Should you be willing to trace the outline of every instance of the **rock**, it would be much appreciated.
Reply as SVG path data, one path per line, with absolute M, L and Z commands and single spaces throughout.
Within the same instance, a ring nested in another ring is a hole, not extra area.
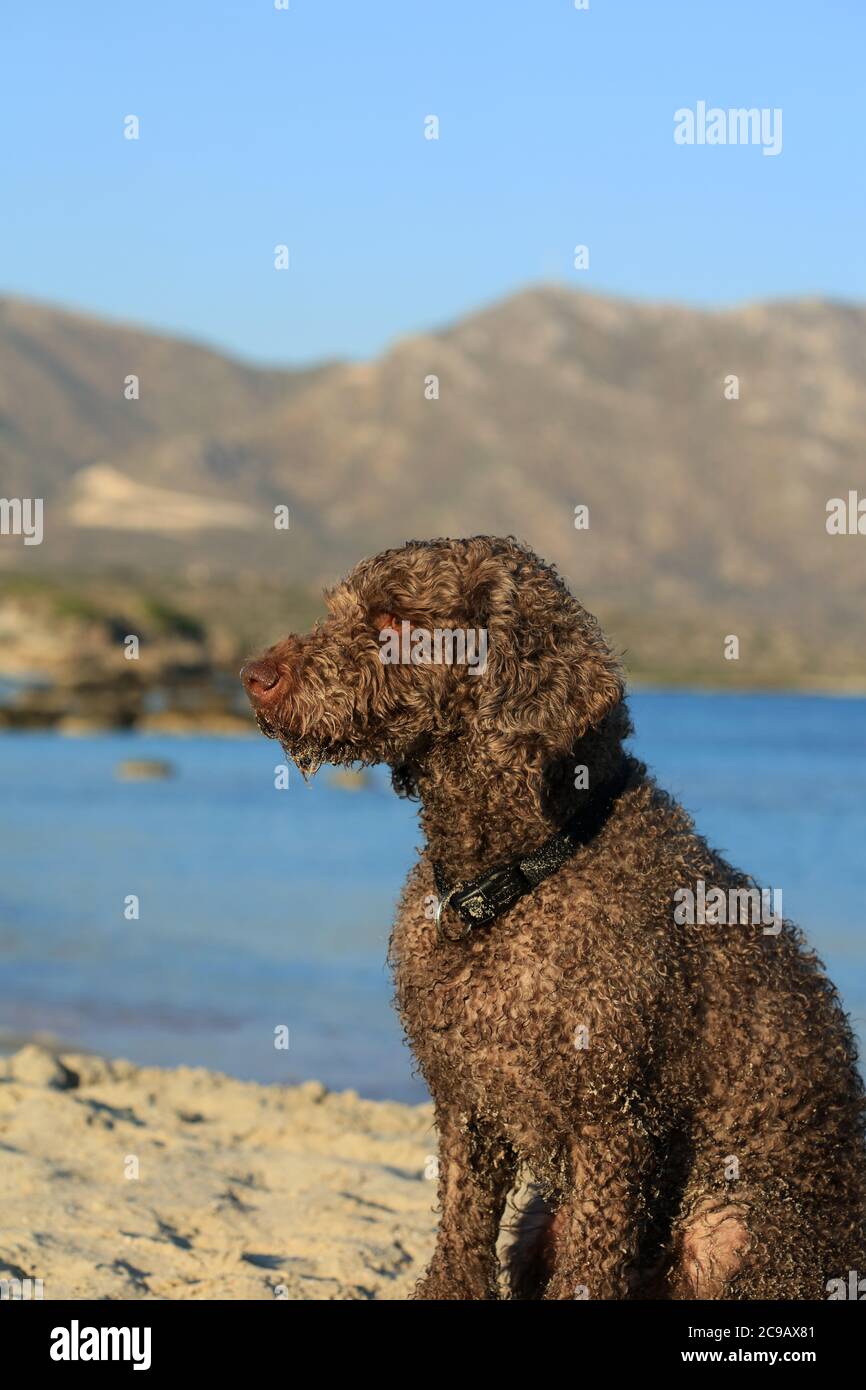
M 368 769 L 355 770 L 343 768 L 339 768 L 331 771 L 328 776 L 328 784 L 341 789 L 356 792 L 366 789 L 373 785 L 373 778 Z
M 79 1080 L 77 1074 L 69 1070 L 58 1057 L 47 1049 L 35 1044 L 29 1044 L 13 1055 L 8 1062 L 8 1076 L 14 1081 L 31 1086 L 63 1090 L 76 1088 Z
M 110 721 L 102 718 L 73 715 L 69 715 L 60 719 L 55 726 L 58 732 L 67 737 L 84 737 L 102 734 L 111 730 L 113 726 Z
M 166 780 L 174 776 L 174 767 L 169 761 L 158 759 L 145 759 L 128 759 L 118 764 L 114 774 L 119 780 L 133 781 Z
M 210 712 L 204 713 L 166 710 L 145 715 L 136 721 L 136 730 L 142 733 L 157 733 L 162 735 L 197 736 L 252 737 L 258 735 L 258 730 L 251 717 L 235 715 L 229 712 Z

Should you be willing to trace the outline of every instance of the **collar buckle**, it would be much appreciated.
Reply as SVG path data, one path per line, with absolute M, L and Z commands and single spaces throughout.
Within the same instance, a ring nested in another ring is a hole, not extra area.
M 558 832 L 537 849 L 516 862 L 499 866 L 467 883 L 458 882 L 446 890 L 442 866 L 434 860 L 432 867 L 436 886 L 441 897 L 434 917 L 439 937 L 454 942 L 466 939 L 475 927 L 487 925 L 557 871 L 572 857 L 577 849 L 588 844 L 603 826 L 628 782 L 632 764 L 624 759 L 617 774 L 609 783 L 598 790 L 583 812 L 582 821 Z M 464 926 L 458 931 L 448 931 L 442 921 L 446 907 L 458 916 Z
M 444 911 L 450 904 L 455 895 L 462 889 L 459 882 L 446 892 L 440 899 L 436 910 L 435 919 L 436 928 L 440 937 L 446 940 L 454 942 L 464 939 L 471 930 L 471 924 L 464 924 L 462 929 L 454 933 L 447 930 L 442 920 L 442 915 Z
M 440 901 L 435 920 L 440 933 L 450 940 L 461 940 L 475 927 L 487 925 L 525 894 L 529 886 L 526 877 L 516 865 L 507 865 L 492 870 L 487 874 L 468 885 L 456 885 L 445 893 Z M 449 906 L 462 920 L 465 928 L 458 934 L 448 933 L 442 925 L 442 912 Z

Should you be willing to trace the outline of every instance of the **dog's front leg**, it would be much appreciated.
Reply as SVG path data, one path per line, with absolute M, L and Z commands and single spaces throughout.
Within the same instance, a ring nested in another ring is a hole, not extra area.
M 499 1298 L 496 1244 L 505 1203 L 517 1167 L 509 1145 L 467 1114 L 436 1106 L 439 1132 L 439 1171 L 438 1194 L 441 1215 L 434 1254 L 426 1275 L 419 1281 L 414 1295 L 416 1299 L 486 1300 Z
M 554 1219 L 553 1273 L 543 1296 L 547 1299 L 627 1300 L 636 1274 L 640 1241 L 645 1217 L 644 1189 L 649 1155 L 645 1139 L 617 1114 L 608 1125 L 591 1126 L 571 1143 L 568 1158 L 570 1187 Z

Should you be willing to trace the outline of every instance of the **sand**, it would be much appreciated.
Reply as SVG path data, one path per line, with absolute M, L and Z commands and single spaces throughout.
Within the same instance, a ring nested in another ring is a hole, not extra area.
M 4 1217 L 0 1231 L 0 1278 L 42 1279 L 44 1299 L 406 1299 L 432 1250 L 435 1194 L 432 1107 L 365 1101 L 352 1092 L 329 1093 L 317 1082 L 284 1088 L 241 1082 L 201 1069 L 136 1068 L 132 1063 L 50 1051 L 32 1044 L 0 1062 L 0 1198 Z

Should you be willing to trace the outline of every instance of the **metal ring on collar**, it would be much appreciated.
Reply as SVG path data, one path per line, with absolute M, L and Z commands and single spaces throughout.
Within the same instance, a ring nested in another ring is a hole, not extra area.
M 439 935 L 450 942 L 454 942 L 464 939 L 471 932 L 471 925 L 467 923 L 462 923 L 462 930 L 455 934 L 448 933 L 442 923 L 442 913 L 454 895 L 461 890 L 462 885 L 458 883 L 448 890 L 440 900 L 436 911 L 435 922 Z

